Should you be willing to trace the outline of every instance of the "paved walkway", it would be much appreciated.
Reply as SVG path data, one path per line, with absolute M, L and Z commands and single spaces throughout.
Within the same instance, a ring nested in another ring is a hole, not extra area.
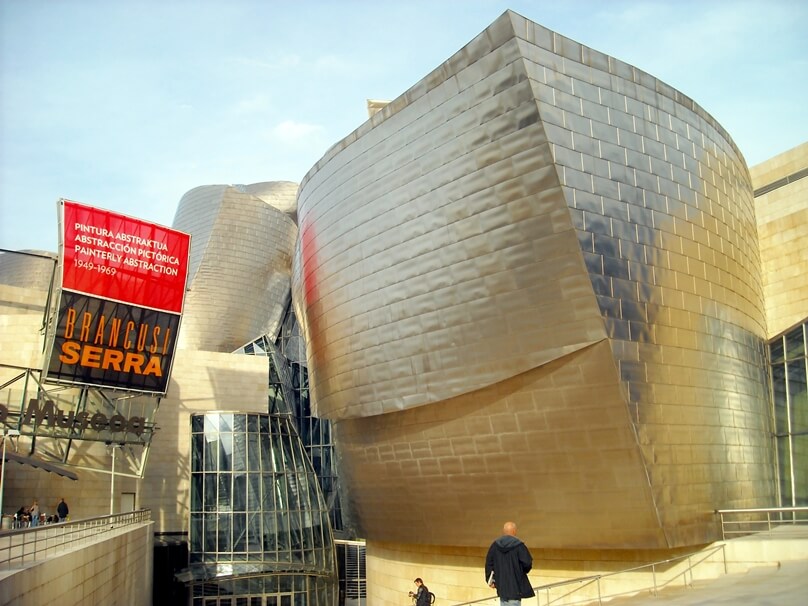
M 744 573 L 727 574 L 715 579 L 696 581 L 691 588 L 679 587 L 665 589 L 656 596 L 644 595 L 615 599 L 608 602 L 609 606 L 637 606 L 641 605 L 668 606 L 720 605 L 755 606 L 808 606 L 808 558 L 790 559 L 785 553 L 792 551 L 795 545 L 792 541 L 800 542 L 799 553 L 806 553 L 805 545 L 808 540 L 808 527 L 778 529 L 770 534 L 755 535 L 733 539 L 732 542 L 743 543 L 769 556 L 770 565 L 755 566 Z
M 698 581 L 690 588 L 665 589 L 656 596 L 637 596 L 612 600 L 607 603 L 611 606 L 636 606 L 640 605 L 669 606 L 719 605 L 758 606 L 808 606 L 808 561 L 783 562 L 780 566 L 772 566 L 755 568 L 744 574 L 730 574 L 711 581 Z

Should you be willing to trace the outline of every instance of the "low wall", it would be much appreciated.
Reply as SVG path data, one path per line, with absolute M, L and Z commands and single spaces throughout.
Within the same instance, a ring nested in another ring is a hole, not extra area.
M 153 550 L 153 521 L 105 533 L 103 539 L 30 564 L 21 569 L 0 572 L 0 605 L 57 604 L 61 606 L 81 605 L 130 606 L 150 606 L 152 599 Z

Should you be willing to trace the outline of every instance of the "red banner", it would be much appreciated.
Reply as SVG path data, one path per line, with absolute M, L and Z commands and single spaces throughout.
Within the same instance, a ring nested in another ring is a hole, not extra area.
M 119 214 L 63 200 L 63 289 L 144 307 L 181 314 L 186 283 L 190 236 L 179 231 Z
M 52 336 L 52 344 L 44 370 L 47 381 L 105 387 L 163 394 L 167 390 L 184 300 L 190 245 L 190 235 L 169 228 L 66 200 L 61 200 L 62 241 L 61 251 L 63 271 L 58 313 Z

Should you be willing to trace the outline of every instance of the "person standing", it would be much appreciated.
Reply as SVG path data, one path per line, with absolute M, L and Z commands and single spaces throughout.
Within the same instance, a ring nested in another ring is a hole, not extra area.
M 59 518 L 59 522 L 64 522 L 69 514 L 69 508 L 62 497 L 57 507 L 57 513 Z
M 430 593 L 427 586 L 423 584 L 423 580 L 419 577 L 414 580 L 417 589 L 415 593 L 411 591 L 409 592 L 409 596 L 415 599 L 415 606 L 429 606 L 431 602 Z
M 40 511 L 37 499 L 35 499 L 29 511 L 31 520 L 31 526 L 34 527 L 39 525 L 40 517 Z
M 505 522 L 503 529 L 503 534 L 491 544 L 486 557 L 485 570 L 486 581 L 490 587 L 495 588 L 500 599 L 501 606 L 519 606 L 522 599 L 536 596 L 527 575 L 532 570 L 532 556 L 524 543 L 516 537 L 517 526 L 512 522 Z

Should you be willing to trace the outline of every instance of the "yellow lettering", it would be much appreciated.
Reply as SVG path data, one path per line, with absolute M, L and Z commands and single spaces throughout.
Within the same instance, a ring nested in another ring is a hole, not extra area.
M 89 340 L 90 326 L 92 319 L 92 314 L 86 311 L 83 315 L 82 320 L 81 331 L 79 339 L 81 341 L 87 342 Z
M 121 318 L 114 317 L 110 323 L 110 332 L 108 344 L 109 347 L 117 347 L 120 334 L 121 322 Z
M 102 348 L 94 346 L 86 345 L 82 348 L 81 365 L 94 368 L 100 368 Z
M 76 364 L 80 358 L 79 354 L 81 350 L 81 346 L 80 343 L 73 341 L 65 341 L 61 347 L 62 353 L 59 357 L 60 361 L 65 364 Z
M 160 358 L 155 356 L 151 356 L 148 361 L 146 367 L 143 372 L 144 375 L 154 375 L 162 378 L 162 370 L 160 364 Z
M 136 348 L 138 352 L 142 352 L 145 348 L 146 343 L 146 339 L 148 335 L 148 324 L 141 324 L 138 330 L 138 335 Z
M 71 307 L 72 308 L 68 308 L 65 320 L 66 320 L 64 339 L 71 339 L 75 325 L 76 315 L 75 309 Z
M 120 372 L 121 370 L 121 364 L 124 358 L 124 354 L 121 352 L 116 350 L 106 349 L 104 353 L 102 365 L 102 369 L 106 370 L 111 369 Z
M 149 349 L 149 353 L 154 354 L 158 348 L 159 335 L 160 331 L 160 327 L 157 325 L 155 325 L 152 332 L 152 341 L 151 345 Z
M 130 321 L 126 324 L 125 336 L 124 341 L 124 349 L 132 349 L 132 342 L 129 335 L 135 328 L 134 322 Z
M 134 372 L 137 374 L 143 374 L 142 370 L 142 366 L 145 360 L 143 355 L 131 353 L 127 353 L 125 358 L 124 365 L 124 372 Z
M 103 345 L 105 324 L 106 324 L 106 319 L 104 315 L 101 315 L 99 319 L 98 324 L 96 330 L 96 334 L 93 343 L 97 345 Z

